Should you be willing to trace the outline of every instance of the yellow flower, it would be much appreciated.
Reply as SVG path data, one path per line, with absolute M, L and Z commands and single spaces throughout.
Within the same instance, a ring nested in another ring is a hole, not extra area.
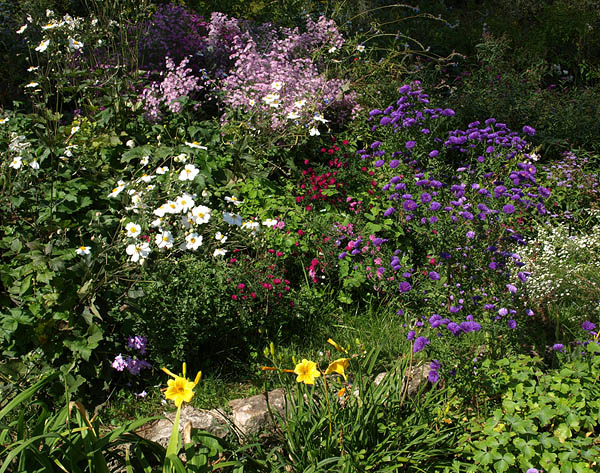
M 303 382 L 306 384 L 314 384 L 315 378 L 319 377 L 321 373 L 319 371 L 316 366 L 316 363 L 305 359 L 303 359 L 301 363 L 297 364 L 293 372 L 298 375 L 297 378 L 297 382 Z
M 183 371 L 182 376 L 178 376 L 169 371 L 167 368 L 162 368 L 163 371 L 174 378 L 167 381 L 168 387 L 163 389 L 166 398 L 174 401 L 175 405 L 179 408 L 184 401 L 189 403 L 194 395 L 193 390 L 201 378 L 201 371 L 198 372 L 194 381 L 191 381 L 186 378 L 186 363 L 183 363 Z
M 326 341 L 329 343 L 337 349 L 337 350 L 342 352 L 348 354 L 348 350 L 338 344 L 330 338 Z
M 344 371 L 348 368 L 349 360 L 348 358 L 340 358 L 332 362 L 328 367 L 325 372 L 326 375 L 334 373 L 337 373 L 344 377 L 345 380 L 347 380 L 347 377 Z

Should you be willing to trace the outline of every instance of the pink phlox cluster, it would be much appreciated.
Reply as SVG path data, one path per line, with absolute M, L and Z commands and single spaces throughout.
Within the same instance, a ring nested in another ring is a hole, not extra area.
M 153 121 L 158 121 L 161 117 L 160 106 L 166 106 L 169 111 L 175 113 L 180 112 L 182 108 L 181 99 L 188 96 L 193 93 L 201 90 L 205 87 L 205 83 L 201 82 L 199 78 L 193 75 L 191 68 L 187 67 L 190 58 L 184 58 L 176 68 L 174 61 L 168 57 L 165 59 L 167 71 L 166 75 L 162 82 L 154 82 L 147 88 L 143 90 L 141 97 L 145 104 L 145 109 L 147 117 Z
M 225 104 L 254 114 L 270 123 L 272 129 L 281 129 L 291 123 L 319 127 L 319 122 L 314 120 L 314 114 L 334 116 L 336 121 L 346 118 L 359 110 L 355 92 L 348 91 L 348 82 L 341 79 L 327 79 L 310 56 L 320 47 L 331 48 L 343 45 L 343 39 L 337 30 L 333 21 L 321 17 L 316 23 L 309 19 L 306 33 L 301 33 L 297 29 L 281 29 L 279 37 L 275 37 L 267 46 L 256 36 L 247 31 L 233 36 L 231 59 L 235 62 L 229 73 L 222 83 Z M 269 101 L 268 97 L 276 96 L 276 101 Z M 303 100 L 302 106 L 297 104 Z

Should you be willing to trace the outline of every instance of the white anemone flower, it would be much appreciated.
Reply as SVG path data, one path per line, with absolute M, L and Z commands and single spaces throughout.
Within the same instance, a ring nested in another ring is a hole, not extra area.
M 33 72 L 39 69 L 39 66 L 31 66 L 26 70 L 29 72 Z
M 126 184 L 123 180 L 119 180 L 116 187 L 114 188 L 113 188 L 112 192 L 108 194 L 109 199 L 110 198 L 115 197 L 121 193 L 125 188 Z
M 323 123 L 329 122 L 329 120 L 326 120 L 320 113 L 316 112 L 315 112 L 313 116 L 313 118 L 315 121 L 319 121 Z
M 184 194 L 178 197 L 177 196 L 176 202 L 181 208 L 183 212 L 186 212 L 191 208 L 195 206 L 195 203 L 192 196 L 190 194 L 184 193 Z
M 206 223 L 210 220 L 211 216 L 211 209 L 205 206 L 201 205 L 200 206 L 194 207 L 191 212 L 196 224 L 202 224 Z
M 168 166 L 160 166 L 162 167 L 157 167 L 155 171 L 157 175 L 162 175 L 169 171 L 169 170 Z
M 272 227 L 276 225 L 277 224 L 277 220 L 275 219 L 271 219 L 269 218 L 262 222 L 262 225 L 269 227 Z
M 180 172 L 179 176 L 179 180 L 184 181 L 186 180 L 193 181 L 199 172 L 199 170 L 192 164 L 186 164 L 183 170 Z
M 159 217 L 158 217 L 150 223 L 150 225 L 151 227 L 160 229 L 162 225 L 163 221 L 163 218 Z
M 185 142 L 185 145 L 192 148 L 199 149 L 207 150 L 208 148 L 205 146 L 200 145 L 200 143 L 196 141 L 192 141 L 194 142 Z
M 28 25 L 26 24 L 25 24 L 19 28 L 16 32 L 18 34 L 22 34 L 27 29 Z
M 195 223 L 195 218 L 189 213 L 186 215 L 182 215 L 181 219 L 181 223 L 186 230 L 190 230 Z
M 215 240 L 219 241 L 221 243 L 225 243 L 228 237 L 224 235 L 220 232 L 218 231 L 215 235 Z
M 173 244 L 174 240 L 172 235 L 170 231 L 164 231 L 161 233 L 156 235 L 155 239 L 157 247 L 160 248 L 164 248 L 169 249 L 173 247 Z
M 8 166 L 14 169 L 19 169 L 22 165 L 22 157 L 18 156 L 14 158 Z
M 39 83 L 37 82 L 32 81 L 24 86 L 26 88 L 34 88 L 39 86 Z
M 42 52 L 46 51 L 50 43 L 50 40 L 44 40 L 40 42 L 40 43 L 35 49 L 35 51 Z
M 153 212 L 157 217 L 162 218 L 167 212 L 167 204 L 162 204 L 160 207 L 156 208 Z
M 186 242 L 185 247 L 189 250 L 196 251 L 202 244 L 203 237 L 194 232 L 194 233 L 189 234 L 186 238 Z
M 280 81 L 274 81 L 273 83 L 272 81 L 271 88 L 273 88 L 275 90 L 279 91 L 283 87 L 283 83 Z
M 174 214 L 176 213 L 180 213 L 182 210 L 182 208 L 177 201 L 168 201 L 165 205 L 165 212 L 168 213 Z
M 68 42 L 69 40 L 69 48 L 74 50 L 78 50 L 83 48 L 85 44 L 70 37 L 69 36 Z
M 300 99 L 302 100 L 297 100 L 294 104 L 295 107 L 298 108 L 303 108 L 306 104 L 306 100 L 304 99 Z
M 241 205 L 244 202 L 239 200 L 234 196 L 227 196 L 229 197 L 225 197 L 225 201 L 231 203 L 232 203 L 237 207 Z
M 142 156 L 144 157 L 140 158 L 140 165 L 143 167 L 147 165 L 148 165 L 149 161 L 149 156 Z
M 125 230 L 126 232 L 129 237 L 133 237 L 134 238 L 140 235 L 141 231 L 141 226 L 132 222 L 130 222 L 126 225 Z
M 292 111 L 288 113 L 287 118 L 293 120 L 300 118 L 300 116 L 296 111 Z
M 230 225 L 241 226 L 242 224 L 242 219 L 241 215 L 229 213 L 230 212 L 223 212 L 223 217 L 224 221 Z
M 128 245 L 126 249 L 126 253 L 131 256 L 130 260 L 133 262 L 139 262 L 140 265 L 144 263 L 146 258 L 147 258 L 151 251 L 150 247 L 149 247 L 148 243 L 144 242 L 143 243 L 133 244 Z
M 82 245 L 76 249 L 76 254 L 81 255 L 89 255 L 91 252 L 91 247 Z
M 365 46 L 363 45 L 357 45 L 357 48 L 356 46 L 357 51 L 361 53 L 365 51 Z
M 10 120 L 8 119 L 10 118 L 6 117 L 2 119 L 0 119 L 0 124 L 4 124 L 8 122 Z
M 32 169 L 37 170 L 40 168 L 39 163 L 38 164 L 37 160 L 34 160 L 29 163 L 29 164 Z
M 319 136 L 320 134 L 318 128 L 314 127 L 312 127 L 309 131 L 310 136 Z
M 222 248 L 216 248 L 213 253 L 213 257 L 221 256 L 225 256 L 227 252 L 228 251 Z

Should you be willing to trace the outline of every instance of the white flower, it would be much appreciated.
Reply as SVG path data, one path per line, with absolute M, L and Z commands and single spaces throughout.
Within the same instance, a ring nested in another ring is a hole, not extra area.
M 188 157 L 185 153 L 182 153 L 180 154 L 174 158 L 174 161 L 177 162 L 182 162 L 182 163 L 186 162 Z
M 131 262 L 139 262 L 139 264 L 143 264 L 145 260 L 151 251 L 149 244 L 145 242 L 140 244 L 132 244 L 128 245 L 126 249 L 126 253 L 131 256 Z
M 173 247 L 173 237 L 170 231 L 164 231 L 163 233 L 157 234 L 155 238 L 156 244 L 159 248 L 164 248 L 169 249 Z
M 31 66 L 26 70 L 29 72 L 33 72 L 39 69 L 39 67 L 37 66 Z
M 361 53 L 365 51 L 365 46 L 363 45 L 357 45 L 357 48 L 356 48 L 358 52 L 362 52 Z
M 259 227 L 260 226 L 259 222 L 253 221 L 247 221 L 243 223 L 241 227 L 243 229 L 248 229 L 254 231 L 256 231 Z
M 211 216 L 211 209 L 205 206 L 201 205 L 200 206 L 194 207 L 191 212 L 196 224 L 202 224 L 206 223 L 210 220 Z
M 40 85 L 39 84 L 38 82 L 31 82 L 29 83 L 23 87 L 27 88 L 34 88 Z
M 324 118 L 320 113 L 316 112 L 313 116 L 313 120 L 323 122 L 321 123 L 325 123 L 329 121 L 329 120 L 324 119 Z
M 190 233 L 186 238 L 186 246 L 185 244 L 186 249 L 196 251 L 198 248 L 202 243 L 203 237 L 198 235 L 197 233 Z
M 54 13 L 52 10 L 48 9 L 46 9 L 46 15 L 47 17 L 51 17 L 55 14 Z
M 80 130 L 80 127 L 79 126 L 75 126 L 71 128 L 71 135 L 72 135 L 76 133 Z
M 263 99 L 264 102 L 268 105 L 274 108 L 276 108 L 280 106 L 281 105 L 280 98 L 279 94 L 267 94 Z
M 213 257 L 221 256 L 225 256 L 225 255 L 227 252 L 227 250 L 220 248 L 216 248 L 213 253 Z
M 200 145 L 199 142 L 195 141 L 191 142 L 185 142 L 185 145 L 190 147 L 193 148 L 207 150 L 207 147 Z
M 58 27 L 61 26 L 61 23 L 58 23 L 54 21 L 52 21 L 48 23 L 41 27 L 42 30 L 50 30 Z
M 150 175 L 144 174 L 139 178 L 138 178 L 137 182 L 144 181 L 142 182 L 148 183 L 152 181 L 155 177 L 154 175 Z
M 253 99 L 249 99 L 249 102 L 248 102 L 251 107 L 253 107 L 256 103 L 257 102 Z
M 223 217 L 224 221 L 230 225 L 242 226 L 242 218 L 240 215 L 227 212 L 223 212 Z
M 231 196 L 229 197 L 225 197 L 225 200 L 228 202 L 233 203 L 236 207 L 241 205 L 243 202 L 244 201 L 239 201 L 235 196 Z
M 39 163 L 35 160 L 34 160 L 29 163 L 29 164 L 31 168 L 36 170 L 40 168 Z
M 225 243 L 227 239 L 227 236 L 223 235 L 222 233 L 218 231 L 215 235 L 215 240 L 219 241 L 221 243 Z
M 187 212 L 189 209 L 195 205 L 195 203 L 191 195 L 190 195 L 186 193 L 181 196 L 177 197 L 176 202 L 179 206 L 180 205 L 183 212 Z
M 8 122 L 10 120 L 8 119 L 10 118 L 6 117 L 2 119 L 0 119 L 0 124 L 4 124 Z
M 172 213 L 170 214 L 180 213 L 182 210 L 182 208 L 178 202 L 174 201 L 168 201 L 165 205 L 165 213 Z
M 19 28 L 16 32 L 17 34 L 21 34 L 27 29 L 28 25 L 26 24 L 25 24 Z
M 135 144 L 134 140 L 131 139 L 126 142 L 126 146 L 129 148 L 133 148 L 135 145 Z
M 149 161 L 149 156 L 143 156 L 140 160 L 140 164 L 142 167 L 148 165 Z
M 269 218 L 262 222 L 262 225 L 269 227 L 272 227 L 276 225 L 277 224 L 277 220 L 275 219 L 271 219 Z
M 91 247 L 87 246 L 81 246 L 76 249 L 76 253 L 79 255 L 89 255 L 90 253 Z
M 13 168 L 14 169 L 19 169 L 22 165 L 22 157 L 18 156 L 13 159 L 9 165 L 9 167 Z
M 167 213 L 167 204 L 162 204 L 162 205 L 154 210 L 153 213 L 160 218 L 164 217 L 165 213 Z
M 119 194 L 125 189 L 126 185 L 124 181 L 120 180 L 119 180 L 117 184 L 117 187 L 113 188 L 112 192 L 108 194 L 108 198 L 115 197 Z
M 35 51 L 42 52 L 44 52 L 48 47 L 50 43 L 50 40 L 44 40 L 40 42 L 40 43 L 35 49 Z
M 273 89 L 278 91 L 283 87 L 283 83 L 279 81 L 274 81 L 271 85 L 271 86 Z
M 292 111 L 288 113 L 287 118 L 290 119 L 294 120 L 300 118 L 300 116 L 296 111 Z
M 195 224 L 195 220 L 193 216 L 189 213 L 186 215 L 182 215 L 181 220 L 181 222 L 185 229 L 187 230 L 191 229 L 194 224 Z
M 68 42 L 69 40 L 69 48 L 76 50 L 82 49 L 84 45 L 85 44 L 70 37 L 69 36 Z
M 132 222 L 130 222 L 126 225 L 125 230 L 129 237 L 137 237 L 141 232 L 141 226 Z
M 150 224 L 151 227 L 160 229 L 162 225 L 163 219 L 160 217 L 156 218 L 158 219 L 153 220 Z
M 157 167 L 156 171 L 155 171 L 157 175 L 162 175 L 169 171 L 169 169 L 167 166 L 163 166 L 161 167 Z
M 337 47 L 333 46 L 328 50 L 329 53 L 333 53 L 337 51 Z
M 305 98 L 300 100 L 297 100 L 294 104 L 295 107 L 297 108 L 301 108 L 305 106 L 306 102 Z
M 319 136 L 320 134 L 319 130 L 315 127 L 312 127 L 309 131 L 310 136 Z
M 180 172 L 179 176 L 179 180 L 184 181 L 186 180 L 193 181 L 199 172 L 199 170 L 192 164 L 186 164 L 183 170 Z

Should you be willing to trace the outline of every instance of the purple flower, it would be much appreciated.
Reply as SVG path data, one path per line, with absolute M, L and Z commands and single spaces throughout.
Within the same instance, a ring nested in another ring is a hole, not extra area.
M 430 271 L 429 274 L 429 278 L 434 281 L 436 281 L 440 279 L 440 274 L 435 271 Z
M 515 207 L 511 204 L 505 204 L 503 208 L 503 212 L 506 214 L 511 214 L 515 212 Z
M 439 376 L 438 371 L 431 369 L 428 374 L 428 380 L 433 384 L 437 383 L 439 380 Z
M 395 208 L 391 207 L 384 212 L 384 217 L 387 217 L 391 215 L 396 212 Z
M 506 308 L 502 308 L 498 310 L 498 314 L 501 316 L 506 316 L 508 314 L 508 310 Z
M 476 235 L 474 231 L 469 231 L 466 233 L 466 237 L 469 239 L 471 239 L 475 238 Z
M 122 356 L 123 355 L 119 354 L 115 358 L 112 364 L 112 367 L 116 370 L 122 372 L 126 367 L 127 369 L 127 364 L 125 360 Z
M 405 293 L 409 292 L 412 288 L 411 284 L 409 282 L 405 281 L 404 281 L 399 284 L 399 290 L 401 293 Z
M 403 204 L 404 209 L 407 211 L 413 211 L 417 208 L 418 204 L 415 201 L 411 200 L 406 200 Z
M 557 351 L 562 352 L 564 349 L 564 345 L 560 343 L 557 343 L 553 345 L 552 349 L 555 351 Z
M 536 131 L 535 129 L 531 127 L 526 125 L 527 126 L 524 126 L 522 130 L 524 134 L 531 136 L 535 135 Z
M 407 336 L 407 340 L 411 341 L 415 338 L 416 334 L 417 333 L 413 330 L 410 330 Z
M 413 347 L 413 353 L 417 353 L 423 350 L 430 342 L 426 337 L 420 336 L 415 341 Z
M 405 147 L 410 150 L 414 148 L 416 145 L 416 141 L 411 141 L 413 140 L 406 142 Z
M 136 335 L 136 336 L 129 337 L 128 342 L 128 347 L 131 348 L 138 350 L 141 354 L 145 354 L 147 341 L 146 337 Z
M 434 158 L 438 156 L 439 152 L 438 150 L 433 150 L 429 153 L 429 157 Z
M 539 473 L 539 470 L 535 468 L 529 468 L 526 473 Z
M 512 284 L 507 284 L 506 287 L 510 293 L 515 294 L 517 293 L 517 287 Z
M 393 169 L 398 167 L 400 165 L 400 161 L 396 159 L 394 159 L 389 163 L 389 167 Z
M 583 330 L 588 331 L 588 332 L 593 330 L 596 328 L 596 324 L 593 323 L 589 321 L 584 321 L 582 324 L 582 326 Z
M 515 329 L 517 328 L 517 324 L 515 320 L 511 319 L 507 322 L 508 327 L 511 329 Z

